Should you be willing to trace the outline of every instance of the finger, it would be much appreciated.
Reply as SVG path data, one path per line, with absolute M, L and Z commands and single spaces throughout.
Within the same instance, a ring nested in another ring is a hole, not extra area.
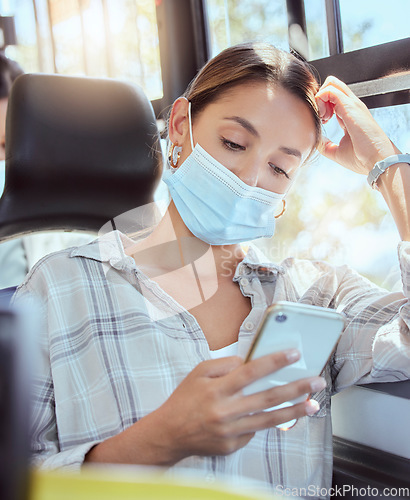
M 352 118 L 357 115 L 358 110 L 357 105 L 361 106 L 363 103 L 353 101 L 341 91 L 333 87 L 329 87 L 316 96 L 317 102 L 323 102 L 328 106 L 332 106 L 333 112 L 336 116 L 339 124 L 345 132 L 351 125 L 354 128 L 358 126 Z M 322 123 L 325 123 L 330 117 L 328 112 L 322 119 Z M 367 114 L 365 119 L 368 119 Z
M 372 116 L 362 101 L 352 94 L 352 97 L 347 95 L 339 89 L 332 86 L 330 86 L 316 93 L 316 98 L 326 103 L 329 102 L 333 105 L 335 114 L 342 120 L 347 128 L 350 126 L 362 128 L 361 122 L 366 124 L 369 119 L 373 120 Z
M 236 369 L 232 371 L 227 375 L 225 389 L 227 395 L 232 395 L 238 392 L 251 383 L 280 369 L 297 361 L 300 357 L 300 352 L 294 349 L 281 351 L 258 358 L 244 363 Z
M 328 87 L 333 87 L 338 89 L 346 95 L 350 97 L 356 97 L 356 96 L 349 86 L 334 76 L 328 76 L 323 84 L 320 88 L 318 92 Z
M 345 124 L 341 118 L 337 115 L 336 116 L 337 120 L 341 128 L 345 131 L 346 131 L 346 127 Z
M 326 387 L 326 381 L 321 377 L 311 377 L 309 378 L 301 379 L 285 385 L 273 387 L 267 390 L 257 393 L 239 398 L 231 405 L 231 412 L 241 415 L 249 414 L 262 411 L 306 395 L 306 399 L 308 394 L 320 391 Z
M 316 400 L 309 400 L 304 402 L 288 407 L 270 411 L 265 411 L 246 416 L 233 423 L 231 431 L 239 435 L 243 433 L 247 434 L 251 432 L 255 432 L 276 426 L 295 419 L 299 419 L 306 416 L 315 414 L 321 408 Z
M 322 155 L 331 160 L 336 161 L 336 158 L 339 146 L 327 138 L 323 137 L 323 139 L 321 143 L 318 148 L 319 151 Z
M 320 98 L 316 98 L 316 102 L 318 107 L 318 112 L 321 119 L 322 123 L 326 123 L 332 116 L 334 111 L 334 106 L 331 102 L 326 102 Z
M 333 116 L 335 104 L 330 100 L 331 91 L 335 88 L 342 92 L 345 90 L 342 86 L 347 87 L 341 81 L 334 77 L 327 77 L 324 83 L 316 94 L 315 99 L 318 107 L 319 115 L 321 119 L 322 123 L 326 123 Z M 338 86 L 339 82 L 341 84 L 339 88 Z
M 315 96 L 316 100 L 320 100 L 324 103 L 330 103 L 335 105 L 346 100 L 347 96 L 340 90 L 333 86 L 326 86 L 318 91 Z

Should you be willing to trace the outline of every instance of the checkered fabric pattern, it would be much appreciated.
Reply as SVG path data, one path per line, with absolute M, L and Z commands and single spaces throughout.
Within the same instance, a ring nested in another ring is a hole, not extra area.
M 16 293 L 16 300 L 26 295 L 38 298 L 43 305 L 44 327 L 40 342 L 41 352 L 34 383 L 35 393 L 32 449 L 35 463 L 45 468 L 79 469 L 92 446 L 120 432 L 160 406 L 189 372 L 199 363 L 211 358 L 208 343 L 195 318 L 136 267 L 135 261 L 123 251 L 132 241 L 117 230 L 89 244 L 48 255 L 36 265 Z M 205 476 L 238 475 L 289 488 L 330 487 L 332 472 L 332 436 L 330 410 L 330 394 L 358 382 L 362 383 L 403 380 L 410 377 L 410 242 L 401 242 L 398 247 L 404 293 L 391 293 L 379 288 L 346 266 L 336 267 L 322 262 L 288 259 L 279 265 L 268 262 L 252 246 L 243 262 L 238 265 L 234 279 L 244 294 L 252 298 L 252 310 L 240 328 L 238 342 L 239 355 L 245 355 L 265 310 L 272 302 L 284 300 L 336 309 L 347 316 L 347 325 L 335 353 L 325 370 L 329 388 L 314 396 L 322 406 L 316 416 L 301 418 L 292 429 L 286 432 L 274 428 L 260 432 L 243 448 L 228 456 L 203 457 L 195 456 L 184 459 L 171 469 L 190 468 Z

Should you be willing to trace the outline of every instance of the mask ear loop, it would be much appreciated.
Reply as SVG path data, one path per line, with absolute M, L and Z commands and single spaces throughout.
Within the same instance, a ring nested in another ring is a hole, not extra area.
M 188 101 L 188 111 L 189 127 L 190 139 L 192 151 L 194 150 L 193 136 L 192 127 L 191 108 L 191 103 L 192 102 Z

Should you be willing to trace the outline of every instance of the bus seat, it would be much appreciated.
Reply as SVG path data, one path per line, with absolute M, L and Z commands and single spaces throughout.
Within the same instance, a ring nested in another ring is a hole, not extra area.
M 152 201 L 155 188 L 160 178 L 162 166 L 158 133 L 154 113 L 150 102 L 139 87 L 115 80 L 40 74 L 24 74 L 15 81 L 9 99 L 6 129 L 6 174 L 4 191 L 0 201 L 0 242 L 19 236 L 36 232 L 54 230 L 97 232 L 106 223 L 122 213 Z

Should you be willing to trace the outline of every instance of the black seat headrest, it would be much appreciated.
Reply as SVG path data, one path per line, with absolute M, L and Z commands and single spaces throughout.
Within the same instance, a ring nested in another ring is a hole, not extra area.
M 135 86 L 114 80 L 39 74 L 26 74 L 17 79 L 10 94 L 6 129 L 6 181 L 3 195 L 0 200 L 0 240 L 38 231 L 53 230 L 79 230 L 96 232 L 109 220 L 122 213 L 150 202 L 161 174 L 162 166 L 158 133 L 152 107 L 142 90 Z

